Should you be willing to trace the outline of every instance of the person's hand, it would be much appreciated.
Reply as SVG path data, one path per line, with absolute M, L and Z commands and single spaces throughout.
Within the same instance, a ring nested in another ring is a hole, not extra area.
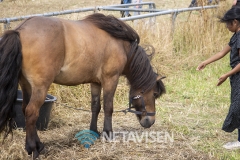
M 205 62 L 202 62 L 201 65 L 200 63 L 196 69 L 197 70 L 201 70 L 205 68 L 206 66 Z
M 225 75 L 222 75 L 219 79 L 219 80 L 217 84 L 217 86 L 220 86 L 228 77 L 228 76 L 224 74 Z
M 233 5 L 236 5 L 237 1 L 238 0 L 233 0 Z

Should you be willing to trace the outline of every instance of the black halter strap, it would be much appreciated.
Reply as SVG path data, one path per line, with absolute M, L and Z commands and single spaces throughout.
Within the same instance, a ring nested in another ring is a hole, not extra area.
M 154 116 L 155 114 L 155 112 L 148 112 L 146 111 L 146 107 L 142 96 L 140 95 L 136 95 L 138 96 L 135 96 L 131 98 L 130 97 L 129 105 L 129 109 L 128 107 L 127 111 L 138 115 L 147 116 Z M 142 105 L 142 111 L 137 111 L 131 109 L 136 107 L 132 106 L 132 101 L 135 100 L 140 99 L 141 97 L 141 103 L 142 101 L 141 107 Z

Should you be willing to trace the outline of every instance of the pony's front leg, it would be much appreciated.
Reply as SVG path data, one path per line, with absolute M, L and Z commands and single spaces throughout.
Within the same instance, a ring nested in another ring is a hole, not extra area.
M 101 109 L 100 99 L 101 91 L 101 85 L 96 83 L 91 83 L 91 105 L 92 117 L 90 126 L 90 130 L 91 130 L 99 134 L 98 130 L 97 129 L 97 122 L 99 113 Z
M 115 77 L 115 79 L 110 79 L 106 80 L 103 86 L 103 91 L 104 109 L 104 125 L 103 132 L 105 132 L 108 136 L 108 138 L 112 139 L 112 121 L 113 105 L 113 101 L 114 95 L 117 85 L 118 81 L 118 77 Z
M 113 94 L 106 94 L 108 95 L 104 95 L 104 125 L 103 132 L 105 132 L 108 136 L 109 138 L 113 138 L 111 137 L 112 129 L 112 121 L 113 105 Z
M 36 159 L 39 155 L 42 150 L 43 150 L 44 146 L 40 141 L 40 140 L 37 133 L 36 126 L 36 122 L 38 118 L 40 108 L 44 102 L 46 95 L 47 94 L 43 94 L 39 89 L 37 92 L 33 92 L 29 103 L 26 108 L 25 112 L 26 124 L 26 141 L 25 148 L 30 156 L 32 153 L 33 159 Z

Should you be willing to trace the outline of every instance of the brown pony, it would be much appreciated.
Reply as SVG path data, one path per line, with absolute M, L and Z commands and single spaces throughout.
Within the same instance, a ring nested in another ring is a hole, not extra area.
M 97 132 L 97 121 L 99 112 L 101 108 L 100 103 L 101 90 L 103 89 L 104 124 L 103 131 L 110 135 L 112 131 L 113 98 L 118 82 L 119 78 L 122 74 L 128 79 L 130 86 L 129 98 L 131 106 L 136 109 L 136 113 L 141 125 L 146 128 L 150 127 L 155 122 L 155 99 L 165 92 L 165 88 L 160 77 L 153 71 L 148 57 L 144 49 L 139 46 L 139 36 L 133 29 L 123 22 L 112 16 L 106 16 L 102 14 L 93 14 L 80 21 L 74 21 L 55 18 L 37 17 L 33 17 L 26 20 L 22 23 L 14 30 L 10 30 L 5 32 L 0 42 L 0 131 L 5 133 L 4 139 L 12 130 L 12 122 L 14 117 L 13 108 L 16 98 L 19 83 L 23 93 L 23 104 L 22 109 L 26 119 L 26 142 L 25 147 L 29 155 L 33 153 L 33 159 L 37 158 L 44 147 L 37 134 L 35 125 L 39 115 L 39 110 L 44 102 L 46 95 L 51 83 L 55 83 L 63 85 L 75 85 L 87 83 L 91 83 L 91 94 L 92 100 L 91 105 L 92 117 L 90 126 L 90 130 Z

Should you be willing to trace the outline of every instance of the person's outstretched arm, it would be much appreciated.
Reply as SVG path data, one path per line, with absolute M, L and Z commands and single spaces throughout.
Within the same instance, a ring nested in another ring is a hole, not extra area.
M 206 66 L 207 65 L 220 59 L 226 55 L 231 49 L 232 48 L 228 45 L 226 46 L 225 46 L 223 50 L 214 55 L 208 59 L 204 61 L 199 64 L 196 70 L 201 70 L 205 68 Z

